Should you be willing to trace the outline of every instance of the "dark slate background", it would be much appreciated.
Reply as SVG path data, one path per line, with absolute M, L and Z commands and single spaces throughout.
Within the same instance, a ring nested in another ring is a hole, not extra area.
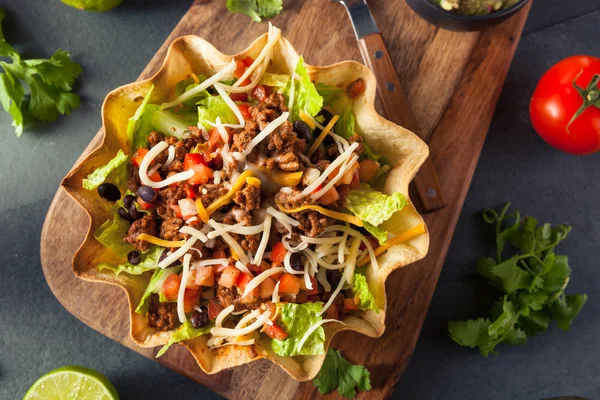
M 575 157 L 556 152 L 536 136 L 528 121 L 528 100 L 541 74 L 556 61 L 579 52 L 600 56 L 600 6 L 597 0 L 536 0 L 512 65 L 415 354 L 393 397 L 403 399 L 535 399 L 563 395 L 577 395 L 600 399 L 600 330 L 598 292 L 600 273 L 598 267 L 600 170 L 597 156 Z M 39 238 L 44 216 L 60 181 L 101 125 L 100 106 L 107 92 L 136 78 L 189 6 L 190 0 L 126 0 L 121 7 L 110 13 L 84 13 L 60 4 L 59 0 L 1 0 L 0 5 L 8 11 L 4 30 L 10 42 L 26 55 L 49 56 L 54 49 L 65 48 L 86 68 L 76 88 L 83 101 L 73 115 L 49 125 L 29 125 L 21 138 L 15 138 L 8 115 L 0 111 L 0 165 L 0 240 L 2 252 L 0 283 L 1 312 L 0 339 L 0 399 L 19 399 L 38 377 L 55 368 L 73 363 L 102 371 L 115 384 L 123 399 L 218 398 L 201 386 L 133 352 L 90 329 L 64 310 L 49 290 L 41 270 L 39 258 Z M 500 205 L 509 199 L 525 213 L 553 223 L 571 223 L 575 229 L 559 250 L 569 255 L 573 270 L 570 292 L 586 292 L 591 298 L 568 334 L 554 328 L 532 339 L 524 347 L 500 347 L 500 356 L 487 359 L 450 341 L 445 331 L 448 319 L 476 317 L 487 310 L 495 296 L 473 272 L 474 260 L 491 250 L 491 240 L 480 221 L 479 214 L 484 207 Z

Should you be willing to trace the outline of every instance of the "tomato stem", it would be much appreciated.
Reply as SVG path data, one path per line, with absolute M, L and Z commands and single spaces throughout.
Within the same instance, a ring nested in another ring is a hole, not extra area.
M 573 80 L 572 85 L 578 92 L 583 99 L 583 103 L 573 116 L 567 125 L 566 130 L 570 136 L 570 126 L 585 110 L 591 106 L 593 106 L 600 109 L 600 89 L 597 84 L 600 82 L 600 74 L 594 75 L 588 85 L 585 89 L 579 86 L 576 82 L 583 72 L 583 68 Z

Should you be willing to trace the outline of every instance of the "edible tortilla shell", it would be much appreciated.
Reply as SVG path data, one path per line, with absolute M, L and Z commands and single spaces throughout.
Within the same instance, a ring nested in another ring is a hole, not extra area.
M 260 36 L 247 50 L 232 56 L 223 54 L 205 40 L 195 36 L 184 36 L 174 41 L 169 48 L 163 66 L 152 78 L 123 86 L 109 93 L 102 107 L 104 137 L 101 145 L 82 161 L 75 166 L 62 183 L 67 192 L 85 209 L 91 221 L 86 239 L 74 256 L 72 269 L 80 279 L 117 285 L 127 293 L 131 322 L 130 334 L 133 340 L 142 347 L 160 346 L 167 342 L 171 334 L 148 327 L 146 318 L 134 312 L 151 276 L 151 272 L 136 276 L 123 273 L 118 276 L 109 271 L 99 271 L 96 267 L 101 261 L 116 265 L 124 261 L 105 248 L 94 239 L 93 232 L 112 215 L 106 201 L 100 198 L 96 192 L 82 189 L 82 180 L 96 168 L 107 163 L 121 149 L 128 153 L 127 123 L 152 85 L 154 89 L 150 103 L 159 104 L 174 98 L 174 89 L 177 83 L 188 78 L 192 74 L 210 76 L 224 67 L 234 58 L 249 56 L 256 58 L 267 41 L 267 34 Z M 356 130 L 360 132 L 375 152 L 382 154 L 393 167 L 383 187 L 385 193 L 401 192 L 408 198 L 408 184 L 428 155 L 428 146 L 413 133 L 382 118 L 374 109 L 376 82 L 370 70 L 357 62 L 347 61 L 325 67 L 306 67 L 314 81 L 344 89 L 350 83 L 361 77 L 366 81 L 366 91 L 351 102 L 356 120 Z M 385 328 L 386 303 L 385 280 L 391 272 L 423 258 L 428 251 L 429 237 L 427 232 L 405 243 L 394 246 L 378 258 L 380 268 L 376 273 L 369 267 L 366 277 L 380 311 L 367 311 L 344 320 L 345 325 L 334 323 L 324 325 L 326 336 L 326 350 L 335 333 L 345 330 L 357 331 L 371 337 L 381 337 Z M 208 351 L 206 335 L 182 343 L 192 354 L 204 372 L 212 374 L 263 358 L 270 360 L 281 367 L 293 378 L 300 381 L 312 379 L 321 368 L 325 355 L 311 356 L 282 357 L 272 352 L 268 339 L 261 337 L 254 346 L 230 346 Z M 287 40 L 282 37 L 274 47 L 271 71 L 292 75 L 299 56 Z M 392 216 L 382 227 L 393 233 L 400 233 L 424 221 L 411 204 Z

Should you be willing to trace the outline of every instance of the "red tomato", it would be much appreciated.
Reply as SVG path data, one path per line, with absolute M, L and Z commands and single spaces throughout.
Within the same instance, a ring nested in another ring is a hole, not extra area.
M 208 160 L 201 154 L 197 153 L 186 153 L 184 157 L 184 170 L 186 170 L 190 169 L 195 165 L 201 164 L 206 165 L 208 164 Z
M 186 197 L 191 199 L 195 199 L 196 197 L 196 193 L 193 186 L 185 186 Z
M 212 255 L 212 258 L 215 259 L 226 258 L 225 252 L 222 250 L 215 250 Z
M 168 276 L 164 282 L 162 287 L 163 293 L 166 299 L 170 301 L 174 301 L 177 299 L 180 285 L 181 283 L 181 276 L 175 274 L 171 274 L 173 275 Z
M 600 101 L 596 100 L 595 104 L 591 104 L 591 100 L 600 98 L 600 89 L 597 78 L 600 73 L 600 58 L 579 55 L 567 58 L 554 65 L 541 78 L 532 97 L 530 105 L 530 117 L 534 128 L 545 141 L 554 147 L 565 152 L 578 155 L 590 154 L 600 150 Z M 585 108 L 584 97 L 590 105 Z M 579 93 L 580 88 L 583 94 Z
M 359 170 L 355 171 L 353 175 L 352 180 L 349 185 L 351 189 L 358 189 L 360 186 L 361 181 Z
M 183 218 L 182 214 L 181 213 L 181 209 L 179 205 L 175 204 L 170 204 L 172 205 L 169 205 L 173 210 L 178 218 Z
M 298 294 L 302 285 L 302 281 L 298 278 L 290 274 L 286 273 L 281 276 L 280 281 L 279 292 L 282 293 L 297 295 Z
M 220 147 L 224 145 L 224 142 L 216 126 L 209 131 L 209 144 L 212 150 L 215 150 Z
M 186 289 L 185 288 L 184 297 L 184 311 L 185 313 L 189 313 L 193 311 L 194 307 L 195 306 L 199 304 L 200 297 L 200 293 L 198 290 Z
M 150 180 L 151 180 L 155 182 L 159 182 L 163 180 L 159 172 L 157 171 L 156 171 L 151 175 L 149 176 Z
M 238 107 L 245 121 L 246 120 L 250 120 L 251 118 L 251 116 L 249 110 L 249 105 L 247 104 L 238 104 Z
M 236 78 L 240 78 L 244 73 L 246 69 L 246 67 L 242 61 L 240 60 L 235 60 L 236 64 L 236 71 L 235 69 L 234 75 Z
M 209 164 L 210 167 L 214 170 L 219 170 L 223 169 L 223 159 L 221 155 L 220 154 L 213 158 Z
M 355 98 L 365 92 L 366 86 L 365 82 L 363 78 L 358 78 L 358 79 L 352 82 L 347 86 L 346 91 L 347 94 L 349 98 Z
M 259 285 L 259 297 L 263 299 L 267 299 L 271 298 L 274 291 L 275 283 L 276 282 L 270 277 L 266 279 Z
M 254 62 L 255 61 L 253 57 L 247 56 L 242 61 L 246 68 L 251 66 Z
M 270 260 L 275 264 L 281 265 L 283 262 L 285 255 L 287 251 L 284 246 L 281 242 L 277 242 L 273 247 L 270 256 Z
M 339 195 L 335 187 L 331 187 L 327 192 L 318 199 L 318 202 L 323 205 L 330 205 L 339 199 Z
M 214 286 L 215 280 L 214 269 L 210 266 L 198 266 L 194 271 L 194 277 L 196 285 L 210 287 Z
M 348 298 L 344 299 L 344 309 L 347 310 L 351 311 L 358 310 L 358 305 L 353 298 Z
M 233 287 L 236 283 L 241 272 L 240 270 L 234 267 L 229 266 L 224 269 L 218 282 L 219 285 L 229 288 Z
M 235 101 L 246 102 L 248 97 L 247 93 L 230 93 L 229 95 L 232 100 Z
M 258 84 L 259 85 L 255 86 L 251 93 L 251 96 L 261 102 L 264 102 L 266 98 L 267 98 L 265 89 L 262 85 Z
M 155 208 L 155 204 L 148 203 L 143 201 L 139 196 L 137 200 L 137 201 L 140 206 L 141 209 L 144 210 L 148 210 L 153 208 L 154 206 Z
M 223 308 L 214 298 L 209 301 L 208 306 L 208 312 L 209 318 L 211 321 L 216 319 L 216 318 L 223 309 Z
M 214 171 L 210 168 L 203 164 L 197 164 L 192 167 L 194 174 L 188 181 L 191 185 L 197 185 L 204 184 L 208 183 L 210 179 L 212 179 L 214 175 Z
M 340 316 L 339 309 L 336 303 L 335 302 L 331 304 L 331 306 L 326 310 L 325 314 L 325 318 L 328 319 L 338 319 L 339 321 Z
M 324 185 L 320 184 L 310 193 L 313 194 L 317 192 L 323 188 L 323 186 Z
M 273 87 L 271 86 L 264 86 L 266 96 L 269 97 L 273 92 Z
M 140 166 L 142 161 L 145 156 L 149 151 L 148 149 L 143 148 L 139 148 L 133 156 L 132 158 L 132 162 L 134 166 L 138 167 Z
M 241 273 L 238 277 L 236 284 L 243 293 L 248 283 L 252 280 L 253 276 L 249 274 L 245 273 Z
M 264 332 L 270 337 L 274 339 L 280 340 L 284 340 L 288 335 L 282 328 L 275 324 L 271 325 L 265 325 L 265 327 Z

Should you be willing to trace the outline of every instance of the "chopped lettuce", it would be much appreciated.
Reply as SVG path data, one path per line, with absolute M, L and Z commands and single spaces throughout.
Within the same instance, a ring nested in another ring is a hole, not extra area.
M 342 93 L 342 89 L 334 86 L 327 85 L 323 83 L 316 83 L 315 87 L 317 91 L 323 98 L 324 105 L 331 105 L 339 100 Z
M 153 130 L 152 121 L 153 114 L 160 109 L 160 106 L 148 103 L 154 89 L 154 85 L 152 85 L 145 97 L 133 116 L 129 119 L 127 127 L 127 133 L 131 148 L 132 154 L 138 149 L 147 147 L 147 135 Z
M 96 189 L 101 184 L 111 175 L 113 181 L 118 186 L 125 182 L 127 174 L 127 166 L 126 161 L 128 160 L 128 156 L 120 149 L 115 157 L 109 161 L 106 165 L 97 168 L 83 180 L 83 188 L 90 190 Z
M 112 250 L 115 255 L 120 256 L 124 256 L 129 252 L 135 249 L 132 245 L 123 240 L 126 235 L 130 225 L 128 222 L 123 219 L 115 212 L 114 215 L 113 220 L 108 220 L 99 227 L 97 229 L 94 234 L 95 238 L 106 247 Z
M 287 338 L 283 340 L 272 339 L 271 346 L 277 355 L 285 356 L 308 355 L 319 355 L 324 353 L 325 332 L 322 326 L 315 330 L 306 341 L 301 349 L 296 348 L 300 341 L 310 327 L 322 319 L 321 316 L 316 315 L 322 310 L 322 303 L 318 302 L 310 302 L 301 304 L 287 303 L 278 305 L 280 320 L 285 330 L 288 334 Z
M 112 271 L 117 275 L 123 272 L 133 275 L 139 275 L 145 272 L 156 269 L 160 257 L 164 250 L 162 247 L 155 246 L 141 255 L 141 260 L 138 264 L 134 265 L 128 262 L 119 265 L 115 267 L 114 265 L 107 263 L 102 263 L 98 265 L 99 270 L 108 269 Z
M 150 296 L 155 293 L 159 295 L 159 301 L 164 302 L 168 301 L 164 296 L 162 292 L 162 286 L 164 282 L 169 276 L 174 274 L 178 274 L 181 269 L 181 266 L 176 266 L 163 269 L 159 268 L 155 269 L 155 271 L 149 282 L 143 295 L 140 302 L 135 310 L 135 312 L 139 314 L 144 315 L 147 310 L 148 306 L 147 302 Z
M 376 237 L 382 244 L 387 238 L 387 233 L 375 228 L 391 217 L 396 212 L 400 210 L 407 204 L 407 200 L 403 194 L 398 192 L 389 196 L 373 189 L 368 184 L 363 184 L 359 189 L 355 189 L 351 191 L 346 200 L 345 207 L 363 221 L 366 229 Z
M 352 289 L 355 296 L 357 295 L 359 299 L 359 308 L 362 310 L 373 310 L 379 313 L 379 309 L 376 304 L 373 295 L 370 290 L 365 276 L 359 273 L 355 273 L 354 278 L 353 285 Z
M 221 96 L 211 96 L 201 100 L 198 104 L 198 113 L 199 123 L 203 125 L 208 131 L 213 127 L 208 122 L 214 123 L 219 116 L 222 124 L 235 124 L 239 122 L 234 113 Z
M 160 350 L 155 357 L 157 358 L 163 355 L 167 351 L 169 347 L 175 343 L 195 338 L 209 333 L 209 332 L 213 325 L 210 324 L 203 328 L 199 329 L 194 329 L 189 321 L 186 321 L 176 330 L 172 333 L 171 337 L 167 343 Z
M 355 130 L 355 118 L 352 111 L 351 107 L 349 104 L 345 106 L 344 110 L 341 114 L 333 129 L 335 133 L 347 139 L 351 136 L 357 133 Z M 361 159 L 365 159 L 365 158 L 384 163 L 384 161 L 380 155 L 373 152 L 368 144 L 363 140 L 364 151 L 361 155 Z
M 184 132 L 188 131 L 190 126 L 196 126 L 198 117 L 195 112 L 186 112 L 176 113 L 165 110 L 157 110 L 152 117 L 152 127 L 157 131 L 167 135 L 182 138 Z
M 266 72 L 268 73 L 264 73 L 259 82 L 262 85 L 268 86 L 276 88 L 278 92 L 282 92 L 290 80 L 290 76 L 283 74 L 275 74 Z
M 316 115 L 320 111 L 323 106 L 323 99 L 316 89 L 304 65 L 303 57 L 301 55 L 295 68 L 294 97 L 294 101 L 290 110 L 291 120 L 296 121 L 299 117 L 299 113 L 301 110 L 312 116 Z M 290 79 L 286 85 L 283 93 L 288 101 L 291 91 L 292 80 Z

